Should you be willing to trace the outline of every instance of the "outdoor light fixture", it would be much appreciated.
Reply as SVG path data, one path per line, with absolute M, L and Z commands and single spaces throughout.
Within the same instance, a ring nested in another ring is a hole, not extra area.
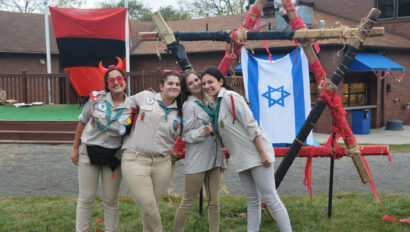
M 44 59 L 40 59 L 39 63 L 40 61 L 40 64 L 44 65 L 46 63 Z

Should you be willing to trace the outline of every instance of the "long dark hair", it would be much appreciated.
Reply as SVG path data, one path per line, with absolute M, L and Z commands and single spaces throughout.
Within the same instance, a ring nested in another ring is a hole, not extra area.
M 219 81 L 222 79 L 223 80 L 223 84 L 222 87 L 226 88 L 228 90 L 233 90 L 233 89 L 227 82 L 225 78 L 225 77 L 220 70 L 215 67 L 211 66 L 213 67 L 209 67 L 203 71 L 200 77 L 202 81 L 202 78 L 203 76 L 208 74 L 214 77 Z

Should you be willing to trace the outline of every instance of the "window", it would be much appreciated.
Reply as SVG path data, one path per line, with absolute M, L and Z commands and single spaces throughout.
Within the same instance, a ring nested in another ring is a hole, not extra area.
M 398 0 L 398 17 L 401 17 L 410 16 L 410 0 Z
M 376 6 L 381 12 L 380 18 L 383 19 L 391 19 L 410 16 L 410 0 L 377 0 L 376 2 Z
M 343 84 L 343 105 L 346 107 L 355 106 L 366 105 L 368 104 L 367 99 L 367 83 L 365 82 L 348 82 Z

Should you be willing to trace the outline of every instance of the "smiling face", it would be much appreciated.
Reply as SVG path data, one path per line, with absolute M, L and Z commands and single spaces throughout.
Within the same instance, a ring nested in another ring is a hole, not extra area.
M 211 75 L 207 74 L 206 73 L 203 77 L 202 75 L 202 87 L 203 89 L 209 96 L 216 97 L 218 96 L 219 92 L 223 85 L 223 79 L 220 79 L 218 82 L 217 78 Z
M 160 84 L 160 88 L 163 96 L 170 99 L 174 99 L 178 97 L 181 91 L 180 80 L 178 76 L 172 75 L 168 75 L 166 78 L 166 79 L 163 84 Z
M 113 70 L 109 72 L 107 78 L 107 82 L 106 84 L 108 88 L 111 92 L 115 94 L 119 93 L 123 93 L 126 88 L 126 84 L 125 77 L 117 70 Z
M 196 95 L 200 94 L 202 89 L 201 88 L 201 82 L 200 78 L 196 75 L 195 74 L 191 74 L 186 77 L 186 85 L 188 90 L 192 95 Z

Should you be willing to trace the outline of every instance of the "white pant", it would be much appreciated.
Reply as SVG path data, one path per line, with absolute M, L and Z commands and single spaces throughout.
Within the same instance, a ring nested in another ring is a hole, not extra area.
M 268 208 L 272 211 L 275 216 L 277 224 L 281 232 L 285 232 L 292 231 L 288 214 L 276 191 L 273 166 L 267 168 L 262 165 L 255 167 L 238 173 L 239 175 L 243 190 L 246 196 L 248 205 L 247 216 L 248 232 L 257 232 L 259 229 L 261 218 L 261 209 L 260 194 L 262 195 Z
M 79 199 L 78 199 L 76 221 L 76 232 L 83 232 L 88 231 L 89 223 L 91 214 L 97 191 L 99 177 L 101 173 L 103 196 L 105 231 L 112 232 L 116 229 L 118 222 L 119 205 L 118 200 L 118 195 L 122 177 L 120 165 L 115 170 L 114 178 L 112 178 L 112 171 L 108 166 L 90 165 L 86 152 L 80 152 L 80 160 L 78 166 Z

